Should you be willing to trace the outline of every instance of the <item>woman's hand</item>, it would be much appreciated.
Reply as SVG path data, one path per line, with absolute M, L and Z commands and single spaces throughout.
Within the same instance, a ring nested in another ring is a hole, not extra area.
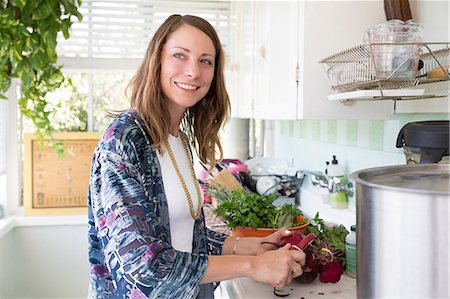
M 286 244 L 286 245 L 276 250 L 269 250 L 254 258 L 252 262 L 252 271 L 251 276 L 255 281 L 272 285 L 273 286 L 279 288 L 283 287 L 291 282 L 292 278 L 299 276 L 303 273 L 301 267 L 305 262 L 305 256 L 304 252 L 297 250 L 291 250 L 291 244 Z M 275 232 L 272 236 L 278 238 Z M 282 232 L 279 236 L 283 236 Z M 277 239 L 269 239 L 273 241 Z
M 291 233 L 288 229 L 283 227 L 278 230 L 270 235 L 266 237 L 262 238 L 260 238 L 260 242 L 257 247 L 256 250 L 256 255 L 259 255 L 264 253 L 268 251 L 277 249 L 281 244 L 282 239 L 285 237 L 290 235 Z

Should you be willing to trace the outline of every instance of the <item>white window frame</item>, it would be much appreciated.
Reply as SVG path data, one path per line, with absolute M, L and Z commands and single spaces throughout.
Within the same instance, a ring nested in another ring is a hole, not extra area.
M 5 190 L 0 199 L 0 203 L 3 204 L 5 216 L 7 216 L 20 210 L 20 204 L 22 179 L 22 175 L 20 175 L 19 170 L 22 169 L 21 164 L 21 149 L 18 144 L 21 144 L 21 138 L 19 133 L 18 135 L 18 115 L 17 88 L 18 84 L 16 79 L 13 79 L 10 87 L 6 93 L 7 100 L 5 120 L 5 135 L 0 138 L 4 138 L 6 146 L 5 150 L 6 160 L 6 171 L 1 175 L 2 177 L 0 188 Z

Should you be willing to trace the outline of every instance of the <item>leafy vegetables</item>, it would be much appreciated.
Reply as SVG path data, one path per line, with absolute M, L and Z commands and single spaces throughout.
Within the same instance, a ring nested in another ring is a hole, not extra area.
M 295 217 L 301 215 L 301 212 L 292 205 L 284 205 L 281 209 L 277 209 L 272 203 L 276 198 L 275 194 L 265 195 L 259 195 L 259 194 L 240 189 L 229 190 L 222 186 L 212 185 L 207 188 L 209 196 L 214 197 L 219 203 L 218 207 L 213 211 L 217 216 L 227 223 L 230 229 L 234 230 L 237 226 L 257 228 L 275 228 L 296 226 L 302 224 L 295 221 Z
M 335 258 L 339 258 L 342 253 L 345 259 L 345 240 L 346 236 L 349 232 L 343 225 L 335 226 L 327 226 L 323 220 L 324 219 L 319 218 L 319 213 L 316 213 L 315 217 L 314 217 L 307 228 L 307 232 L 313 233 L 321 239 L 326 243 L 328 249 L 329 249 L 335 254 Z
M 307 228 L 307 232 L 313 232 L 317 237 L 309 249 L 309 253 L 312 257 L 316 268 L 320 271 L 328 264 L 338 262 L 342 268 L 345 266 L 345 239 L 348 232 L 346 228 L 342 225 L 336 226 L 327 226 L 323 220 L 324 219 L 319 218 L 319 213 L 316 214 Z

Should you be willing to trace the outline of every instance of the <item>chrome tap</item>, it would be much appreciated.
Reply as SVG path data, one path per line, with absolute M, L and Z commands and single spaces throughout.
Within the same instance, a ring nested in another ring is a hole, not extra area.
M 328 188 L 329 183 L 329 179 L 328 176 L 320 172 L 306 172 L 311 175 L 311 181 L 313 185 L 318 185 L 323 188 Z
M 347 180 L 343 177 L 340 177 L 334 176 L 333 177 L 329 177 L 328 182 L 328 190 L 332 193 L 343 191 L 349 196 L 353 196 L 354 192 L 354 186 L 352 182 Z
M 348 196 L 353 196 L 354 192 L 354 186 L 352 182 L 348 181 L 342 177 L 333 176 L 329 176 L 320 172 L 303 171 L 311 176 L 311 181 L 313 185 L 318 185 L 323 188 L 327 188 L 330 193 L 334 193 L 340 191 L 344 191 Z

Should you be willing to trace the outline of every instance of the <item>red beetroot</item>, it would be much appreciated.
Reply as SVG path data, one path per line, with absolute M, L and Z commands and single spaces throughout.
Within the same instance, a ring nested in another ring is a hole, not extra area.
M 281 242 L 281 246 L 284 246 L 289 243 L 292 245 L 297 245 L 303 238 L 301 234 L 293 231 L 292 230 L 291 234 L 283 238 L 283 239 Z
M 327 282 L 335 283 L 339 281 L 341 276 L 342 275 L 344 271 L 342 266 L 340 262 L 336 261 L 332 261 L 334 262 L 331 262 L 321 266 L 319 274 L 319 280 L 324 283 L 329 283 Z
M 304 251 L 312 241 L 316 238 L 315 234 L 311 233 L 307 235 L 297 244 L 296 245 L 303 251 Z
M 316 262 L 314 261 L 314 257 L 312 252 L 310 248 L 306 248 L 304 252 L 305 252 L 306 257 L 305 261 L 305 265 L 303 267 L 304 272 L 318 272 L 318 268 Z

